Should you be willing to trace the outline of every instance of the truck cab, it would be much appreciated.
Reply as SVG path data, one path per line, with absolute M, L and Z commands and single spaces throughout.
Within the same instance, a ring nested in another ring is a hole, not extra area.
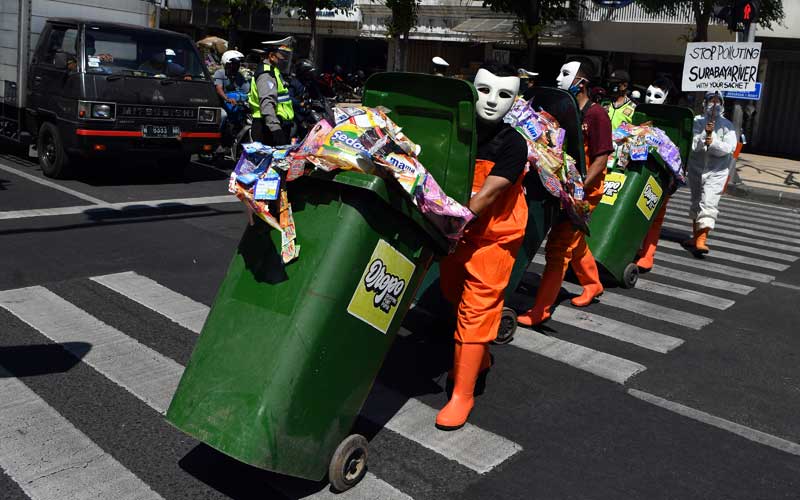
M 184 35 L 164 30 L 114 23 L 60 18 L 47 20 L 28 68 L 25 106 L 21 120 L 24 129 L 35 141 L 40 164 L 45 175 L 56 178 L 65 176 L 69 168 L 75 168 L 81 159 L 123 155 L 159 159 L 161 164 L 179 167 L 188 162 L 192 154 L 212 152 L 219 140 L 221 111 L 212 81 L 191 39 Z

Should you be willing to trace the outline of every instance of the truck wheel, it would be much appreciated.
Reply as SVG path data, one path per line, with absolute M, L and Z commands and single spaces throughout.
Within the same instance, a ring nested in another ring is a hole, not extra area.
M 497 336 L 493 343 L 500 345 L 507 344 L 512 341 L 517 327 L 517 315 L 515 311 L 504 306 L 502 313 L 500 325 L 498 331 Z
M 38 133 L 37 148 L 40 166 L 45 176 L 58 179 L 65 178 L 67 175 L 69 167 L 69 159 L 64 149 L 60 135 L 56 126 L 50 122 L 46 122 L 41 125 Z
M 329 480 L 334 490 L 341 493 L 355 486 L 365 476 L 367 469 L 368 443 L 364 436 L 357 434 L 349 436 L 341 442 L 334 453 L 329 466 Z
M 639 275 L 639 271 L 638 266 L 634 263 L 629 263 L 624 270 L 623 275 L 623 279 L 620 285 L 624 288 L 631 289 L 629 288 L 634 288 L 638 280 Z

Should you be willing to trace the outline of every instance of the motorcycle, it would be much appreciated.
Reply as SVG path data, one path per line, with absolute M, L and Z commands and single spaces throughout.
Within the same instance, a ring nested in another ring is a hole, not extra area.
M 222 153 L 225 158 L 230 160 L 237 161 L 243 150 L 241 145 L 251 142 L 252 115 L 248 101 L 248 94 L 240 91 L 226 92 L 227 99 L 233 99 L 237 103 L 233 104 L 226 99 L 223 103 L 223 107 L 227 113 L 227 117 L 222 128 Z

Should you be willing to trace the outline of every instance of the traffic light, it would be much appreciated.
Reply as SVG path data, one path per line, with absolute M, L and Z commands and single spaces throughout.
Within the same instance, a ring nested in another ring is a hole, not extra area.
M 744 32 L 748 31 L 751 24 L 757 21 L 760 4 L 760 0 L 733 0 L 728 19 L 728 27 L 730 31 L 737 32 Z

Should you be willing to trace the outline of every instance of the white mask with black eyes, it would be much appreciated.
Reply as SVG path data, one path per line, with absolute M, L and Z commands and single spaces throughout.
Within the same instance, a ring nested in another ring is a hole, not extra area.
M 478 117 L 485 122 L 494 123 L 500 122 L 512 106 L 519 90 L 520 80 L 517 76 L 500 77 L 483 68 L 477 72 L 473 83 L 478 93 L 478 100 L 476 104 L 476 112 Z
M 569 91 L 576 78 L 578 71 L 580 68 L 580 62 L 576 61 L 572 61 L 563 65 L 560 70 L 556 81 L 558 88 Z
M 646 92 L 645 102 L 649 104 L 663 104 L 667 98 L 668 92 L 660 88 L 650 85 Z

